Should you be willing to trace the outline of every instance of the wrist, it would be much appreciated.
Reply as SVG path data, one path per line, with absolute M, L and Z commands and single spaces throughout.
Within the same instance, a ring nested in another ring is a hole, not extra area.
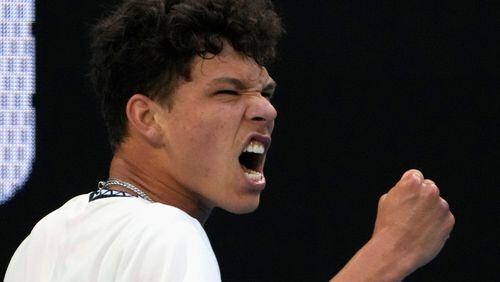
M 362 255 L 370 257 L 373 262 L 372 269 L 375 277 L 380 277 L 380 281 L 394 282 L 401 281 L 413 271 L 411 260 L 406 253 L 404 246 L 399 245 L 399 242 L 393 241 L 390 237 L 380 236 L 373 236 L 368 242 L 360 251 Z
M 372 237 L 353 257 L 347 264 L 330 282 L 354 281 L 400 282 L 413 271 L 411 260 L 405 254 L 404 247 L 400 246 L 388 236 L 383 236 L 383 231 L 376 236 Z

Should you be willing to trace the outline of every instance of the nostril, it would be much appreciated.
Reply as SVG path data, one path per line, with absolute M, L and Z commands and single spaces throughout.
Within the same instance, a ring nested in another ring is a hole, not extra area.
M 253 118 L 252 119 L 252 120 L 259 121 L 265 121 L 266 119 L 262 117 L 255 117 Z

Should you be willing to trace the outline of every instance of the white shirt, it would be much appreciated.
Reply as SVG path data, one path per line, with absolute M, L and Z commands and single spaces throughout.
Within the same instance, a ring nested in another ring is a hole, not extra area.
M 60 208 L 43 218 L 33 229 L 31 233 L 21 244 L 12 258 L 5 277 L 5 282 L 42 281 L 128 282 L 149 281 L 221 281 L 220 273 L 217 261 L 205 232 L 197 220 L 177 208 L 159 203 L 150 203 L 140 198 L 132 197 L 115 197 L 98 199 L 89 202 L 89 195 L 81 195 L 72 199 Z

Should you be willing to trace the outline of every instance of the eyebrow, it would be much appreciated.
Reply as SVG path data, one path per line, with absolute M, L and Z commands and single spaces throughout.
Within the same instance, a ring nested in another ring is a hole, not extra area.
M 247 89 L 246 84 L 242 81 L 236 78 L 230 77 L 221 77 L 213 80 L 209 83 L 212 85 L 219 83 L 226 83 L 231 84 L 240 90 L 244 90 L 246 87 Z M 272 80 L 270 83 L 266 84 L 262 90 L 263 92 L 270 91 L 274 91 L 277 86 L 276 82 Z

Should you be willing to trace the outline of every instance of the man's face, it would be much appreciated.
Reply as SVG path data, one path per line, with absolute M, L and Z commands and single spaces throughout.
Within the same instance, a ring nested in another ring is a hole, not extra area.
M 266 187 L 263 172 L 265 156 L 271 141 L 271 135 L 277 113 L 269 100 L 276 85 L 265 69 L 257 64 L 251 59 L 243 56 L 226 44 L 222 53 L 209 59 L 195 58 L 192 67 L 190 81 L 182 81 L 172 95 L 171 99 L 172 105 L 170 109 L 163 107 L 160 115 L 162 131 L 165 144 L 164 150 L 165 156 L 164 171 L 180 190 L 208 208 L 219 207 L 234 213 L 250 212 L 257 208 L 261 191 Z

